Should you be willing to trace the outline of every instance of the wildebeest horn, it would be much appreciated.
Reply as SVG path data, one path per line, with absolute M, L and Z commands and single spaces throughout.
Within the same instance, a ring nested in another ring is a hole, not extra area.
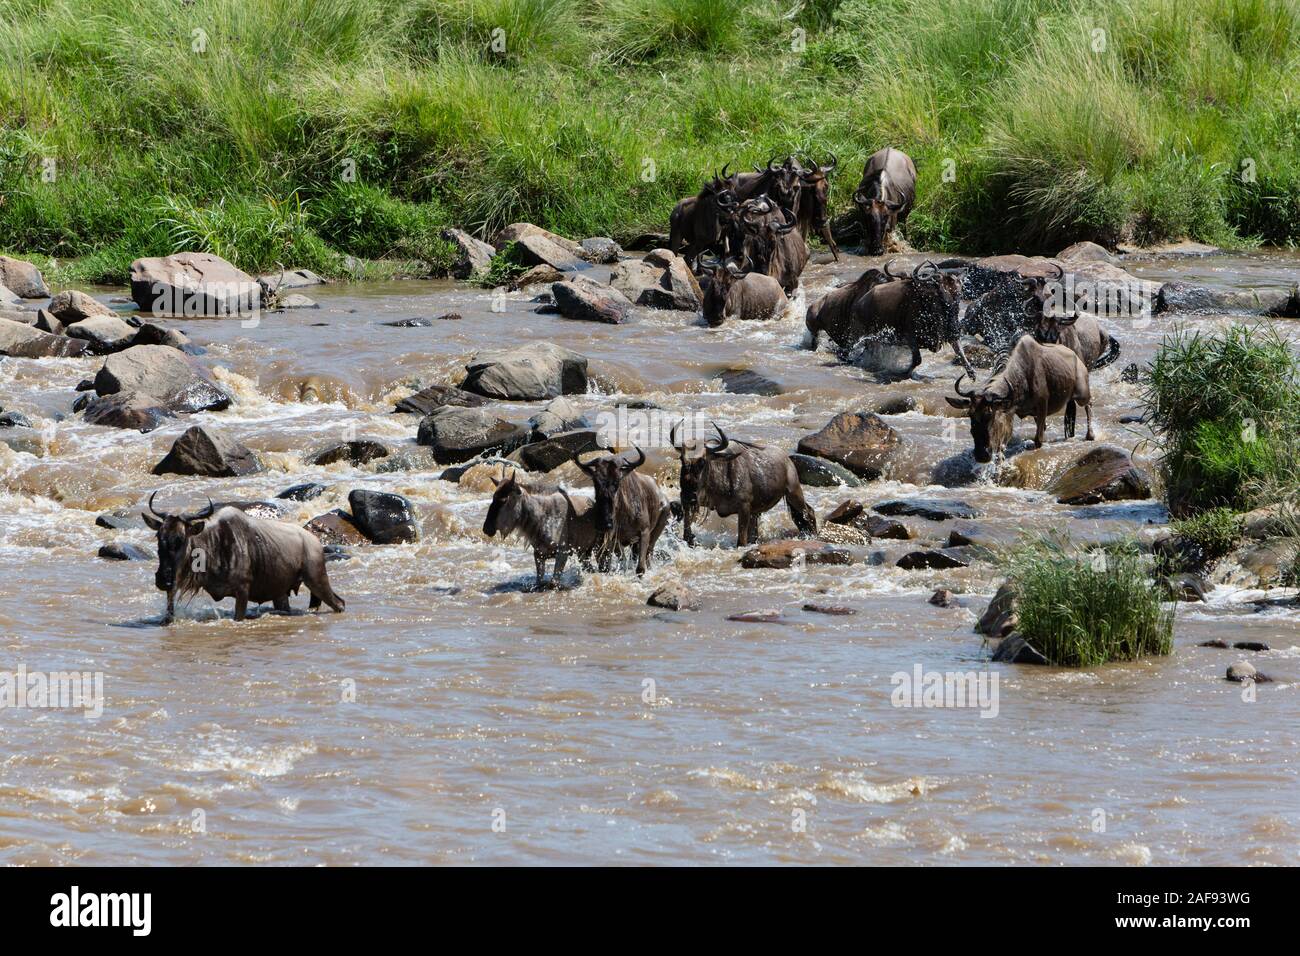
M 593 475 L 593 466 L 591 462 L 584 463 L 578 455 L 575 455 L 573 459 L 576 465 L 585 473 L 589 475 Z
M 193 514 L 184 515 L 183 520 L 188 521 L 195 521 L 205 519 L 212 516 L 215 509 L 214 504 L 209 496 L 207 507 Z
M 730 175 L 728 171 L 729 167 L 729 162 L 726 162 L 722 168 L 721 173 L 721 178 L 724 182 L 729 179 Z
M 148 510 L 157 518 L 164 519 L 168 516 L 164 513 L 157 512 L 154 506 L 154 502 L 157 492 L 156 490 L 150 497 L 148 503 Z
M 726 260 L 725 267 L 728 273 L 738 278 L 744 275 L 744 270 L 734 257 Z
M 678 428 L 682 427 L 684 424 L 684 420 L 683 420 L 672 426 L 670 430 L 670 443 L 675 450 L 682 451 L 684 447 L 684 443 L 679 445 L 676 437 Z
M 960 387 L 961 381 L 965 379 L 969 373 L 966 371 L 963 372 L 954 383 L 954 389 L 959 396 L 966 398 L 973 398 L 975 393 L 973 388 L 967 392 L 963 392 Z M 975 382 L 972 375 L 972 382 Z
M 1064 269 L 1057 263 L 1051 263 L 1051 266 L 1056 270 L 1056 274 L 1053 278 L 1056 282 L 1064 278 Z
M 774 172 L 776 169 L 773 164 L 777 158 L 775 154 L 767 161 L 767 172 Z
M 726 449 L 730 442 L 728 437 L 725 433 L 716 423 L 711 421 L 712 424 L 719 437 L 719 442 L 708 446 L 708 450 L 714 453 L 720 452 Z
M 854 192 L 853 202 L 860 204 L 865 204 L 871 201 L 860 189 Z
M 793 212 L 783 207 L 781 210 L 785 218 L 785 222 L 781 225 L 775 226 L 775 231 L 779 234 L 783 235 L 787 234 L 793 230 L 797 224 L 797 220 Z
M 716 255 L 710 256 L 701 255 L 697 260 L 697 265 L 709 270 L 713 270 L 722 266 L 722 263 Z
M 911 276 L 916 279 L 922 275 L 929 275 L 933 273 L 937 273 L 938 269 L 933 262 L 929 260 L 925 260 L 914 268 Z
M 831 157 L 831 161 L 829 165 L 819 166 L 820 172 L 828 174 L 838 166 L 838 159 L 832 152 Z
M 891 260 L 885 264 L 884 269 L 885 274 L 892 279 L 898 279 L 909 278 L 907 273 L 897 274 L 893 273 L 890 268 L 896 260 Z
M 628 470 L 632 470 L 638 467 L 646 461 L 646 456 L 643 450 L 638 446 L 634 445 L 633 447 L 637 452 L 639 457 L 637 461 L 628 465 Z
M 725 190 L 718 193 L 715 201 L 720 207 L 731 208 L 738 205 L 738 198 L 729 190 Z

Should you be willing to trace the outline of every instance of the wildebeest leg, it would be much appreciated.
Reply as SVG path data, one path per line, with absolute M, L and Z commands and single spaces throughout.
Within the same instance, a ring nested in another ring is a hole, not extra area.
M 915 376 L 917 368 L 921 365 L 923 361 L 919 345 L 917 341 L 914 332 L 910 341 L 912 354 L 911 361 L 911 366 L 909 370 L 909 377 Z
M 666 507 L 661 509 L 655 526 L 645 535 L 641 539 L 641 546 L 642 562 L 644 569 L 649 569 L 651 556 L 658 540 L 666 527 L 670 517 L 670 511 Z M 639 566 L 638 574 L 643 573 L 643 569 Z
M 174 621 L 175 611 L 175 591 L 170 589 L 167 593 L 167 602 L 165 614 L 162 623 L 165 624 L 170 624 Z
M 828 223 L 823 222 L 820 228 L 821 235 L 824 241 L 831 250 L 836 262 L 840 260 L 839 249 L 832 236 Z
M 541 551 L 535 550 L 534 555 L 536 574 L 535 588 L 540 589 L 546 587 L 546 576 L 545 572 L 546 562 L 546 557 Z
M 275 611 L 284 614 L 291 614 L 291 607 L 289 601 L 289 597 L 287 594 L 275 599 L 274 604 Z
M 797 484 L 786 494 L 785 500 L 791 517 L 800 533 L 810 535 L 816 534 L 816 519 L 815 512 L 806 502 L 803 495 L 801 486 Z
M 750 518 L 750 528 L 748 537 L 751 542 L 757 543 L 759 536 L 760 515 L 754 513 Z
M 1071 399 L 1067 404 L 1064 416 L 1064 434 L 1066 439 L 1074 438 L 1076 429 L 1076 418 L 1077 412 L 1075 400 Z
M 750 535 L 752 528 L 751 514 L 749 508 L 741 508 L 737 514 L 737 547 L 745 547 L 750 544 Z
M 558 588 L 562 572 L 567 562 L 569 555 L 568 550 L 561 550 L 556 554 L 552 577 L 552 584 Z
M 1040 448 L 1044 447 L 1045 441 L 1047 416 L 1045 409 L 1040 409 L 1035 416 L 1036 428 L 1034 441 L 1036 448 Z
M 345 607 L 345 601 L 333 592 L 326 574 L 323 556 L 318 560 L 314 560 L 309 562 L 303 581 L 311 594 L 309 609 L 314 610 L 318 608 L 323 600 L 335 613 L 341 613 Z
M 245 591 L 236 595 L 236 600 L 234 612 L 234 621 L 243 621 L 247 616 L 248 596 Z
M 1084 438 L 1085 441 L 1094 441 L 1094 436 L 1091 409 L 1091 404 L 1090 402 L 1084 406 L 1086 416 L 1087 428 Z

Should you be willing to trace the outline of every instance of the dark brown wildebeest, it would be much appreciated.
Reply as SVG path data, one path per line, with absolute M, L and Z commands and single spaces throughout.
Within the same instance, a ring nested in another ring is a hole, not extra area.
M 740 202 L 765 195 L 774 200 L 778 208 L 798 209 L 802 188 L 801 171 L 793 157 L 788 157 L 782 164 L 776 165 L 774 157 L 769 160 L 766 169 L 760 169 L 756 166 L 753 173 L 738 173 L 733 176 L 731 188 Z
M 483 527 L 483 533 L 488 537 L 499 535 L 504 538 L 518 531 L 533 549 L 536 569 L 536 585 L 539 589 L 548 586 L 546 578 L 546 561 L 555 559 L 549 586 L 557 585 L 570 553 L 575 553 L 587 564 L 603 536 L 596 531 L 593 503 L 584 498 L 572 499 L 563 487 L 548 493 L 537 492 L 518 481 L 515 473 L 507 474 L 503 464 L 501 478 L 492 478 L 495 489 Z
M 289 595 L 305 584 L 311 594 L 310 609 L 318 608 L 323 601 L 336 612 L 343 612 L 346 603 L 332 591 L 326 571 L 323 547 L 314 534 L 296 525 L 253 517 L 232 506 L 216 511 L 210 500 L 207 508 L 192 514 L 161 514 L 154 509 L 155 491 L 142 518 L 157 535 L 159 565 L 155 577 L 156 588 L 167 592 L 166 622 L 174 619 L 175 599 L 206 591 L 214 601 L 235 597 L 234 620 L 244 620 L 249 603 L 273 602 L 276 611 L 289 612 Z
M 866 250 L 871 256 L 884 254 L 886 239 L 896 227 L 906 221 L 914 204 L 917 174 L 912 160 L 908 155 L 891 147 L 884 147 L 871 155 L 865 164 L 862 180 L 853 198 L 862 218 Z
M 678 423 L 670 434 L 670 440 L 679 453 L 683 540 L 688 544 L 694 544 L 692 521 L 699 514 L 712 511 L 724 518 L 737 515 L 737 546 L 743 547 L 757 540 L 759 517 L 784 499 L 792 519 L 802 534 L 816 534 L 816 517 L 804 498 L 797 471 L 788 454 L 778 449 L 732 440 L 714 423 L 719 441 L 713 442 L 692 438 L 677 442 Z
M 960 341 L 960 280 L 954 272 L 943 270 L 928 260 L 916 266 L 910 275 L 892 273 L 890 262 L 885 265 L 883 282 L 869 270 L 852 286 L 833 291 L 829 302 L 820 301 L 808 310 L 805 321 L 814 341 L 820 332 L 827 332 L 842 351 L 851 349 L 865 338 L 888 332 L 910 344 L 912 358 L 911 373 L 922 363 L 921 348 L 935 352 L 948 343 L 967 370 L 973 372 Z M 855 295 L 853 287 L 866 290 Z
M 1040 449 L 1045 442 L 1047 417 L 1066 411 L 1071 404 L 1083 405 L 1089 425 L 1084 440 L 1093 440 L 1088 370 L 1074 352 L 1062 345 L 1040 343 L 1026 334 L 1018 340 L 1004 367 L 982 386 L 967 392 L 961 392 L 960 383 L 967 373 L 959 377 L 954 386 L 959 397 L 946 397 L 954 408 L 966 410 L 970 419 L 975 461 L 986 463 L 1004 450 L 1012 436 L 1015 417 L 1033 417 L 1036 423 L 1035 442 Z
M 725 165 L 695 196 L 684 198 L 677 203 L 670 217 L 669 250 L 681 254 L 691 265 L 700 254 L 710 250 L 723 255 L 726 251 L 724 230 L 727 218 L 720 206 L 720 201 L 735 200 L 732 191 L 735 175 L 729 174 Z
M 701 265 L 711 271 L 711 279 L 703 297 L 702 310 L 707 325 L 717 327 L 730 317 L 744 320 L 767 320 L 780 316 L 789 302 L 779 283 L 768 275 L 755 272 L 744 273 L 731 258 L 724 263 L 716 260 L 701 260 Z
M 833 154 L 828 165 L 812 164 L 810 169 L 796 163 L 796 168 L 801 184 L 796 211 L 800 231 L 807 240 L 816 232 L 831 251 L 835 260 L 839 261 L 839 249 L 833 238 L 829 225 L 829 173 L 836 168 L 838 161 Z
M 615 550 L 622 552 L 624 548 L 635 546 L 637 553 L 637 575 L 643 575 L 650 565 L 652 552 L 670 517 L 669 503 L 653 478 L 635 471 L 647 458 L 641 448 L 635 448 L 636 458 L 629 458 L 627 452 L 605 455 L 587 462 L 575 457 L 576 464 L 592 481 L 595 492 L 595 525 L 598 532 L 605 536 L 600 558 L 601 570 L 608 570 Z
M 748 270 L 768 275 L 776 280 L 788 295 L 798 287 L 800 276 L 809 258 L 808 244 L 797 228 L 797 220 L 790 208 L 778 208 L 770 197 L 760 197 L 743 203 L 740 219 L 743 236 L 741 243 L 741 258 Z

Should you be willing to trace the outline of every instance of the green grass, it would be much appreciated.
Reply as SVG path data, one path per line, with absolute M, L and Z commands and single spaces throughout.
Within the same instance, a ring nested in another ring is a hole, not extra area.
M 1087 667 L 1151 655 L 1168 655 L 1172 650 L 1173 608 L 1163 602 L 1146 559 L 1134 544 L 1116 545 L 1092 555 L 1073 553 L 1063 538 L 1039 538 L 1017 549 L 1008 563 L 1009 579 L 1017 594 L 1018 632 L 1056 666 Z
M 1207 510 L 1225 508 L 1242 511 L 1268 503 L 1294 499 L 1300 486 L 1300 363 L 1277 332 L 1267 325 L 1252 327 L 1234 324 L 1219 334 L 1177 331 L 1164 339 L 1150 370 L 1145 403 L 1161 449 L 1161 463 L 1169 508 L 1176 517 L 1190 517 Z
M 1232 551 L 1243 538 L 1243 521 L 1241 515 L 1230 508 L 1219 507 L 1206 510 L 1192 517 L 1174 520 L 1171 524 L 1172 531 L 1179 541 L 1190 549 L 1190 557 L 1195 567 L 1204 567 L 1212 564 Z
M 792 150 L 842 159 L 831 193 L 834 211 L 847 210 L 865 157 L 886 143 L 907 150 L 918 163 L 921 194 L 908 226 L 914 244 L 968 251 L 1054 251 L 1077 239 L 1156 241 L 1183 236 L 1214 242 L 1300 242 L 1300 0 L 809 0 L 365 0 L 9 0 L 0 27 L 0 239 L 7 252 L 78 261 L 66 274 L 120 280 L 133 257 L 201 247 L 229 249 L 250 270 L 270 269 L 285 260 L 346 275 L 349 256 L 416 258 L 435 270 L 447 253 L 436 236 L 446 224 L 486 233 L 521 218 L 574 236 L 664 231 L 671 206 L 725 161 L 740 169 Z

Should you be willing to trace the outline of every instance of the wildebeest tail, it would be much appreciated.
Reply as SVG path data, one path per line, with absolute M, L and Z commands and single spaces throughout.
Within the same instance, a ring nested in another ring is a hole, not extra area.
M 1090 370 L 1096 370 L 1106 366 L 1114 362 L 1118 357 L 1120 353 L 1120 345 L 1117 339 L 1112 334 L 1109 338 L 1109 346 L 1107 351 L 1091 364 Z

